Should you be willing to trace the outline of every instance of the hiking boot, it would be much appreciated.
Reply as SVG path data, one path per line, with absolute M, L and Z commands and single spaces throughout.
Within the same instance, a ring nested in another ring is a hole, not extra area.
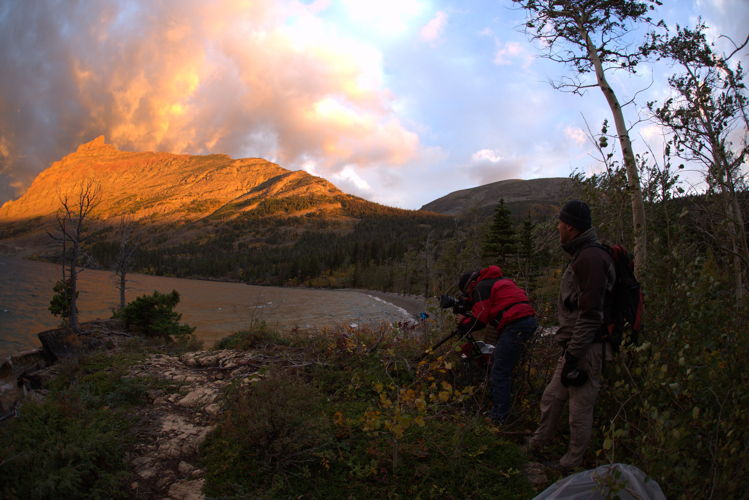
M 534 461 L 540 462 L 548 459 L 548 457 L 544 451 L 543 446 L 538 444 L 534 441 L 532 437 L 526 439 L 523 447 L 529 460 Z
M 579 468 L 573 467 L 564 466 L 557 460 L 550 461 L 544 462 L 543 461 L 542 465 L 547 468 L 555 471 L 559 473 L 564 477 L 565 477 L 575 472 Z

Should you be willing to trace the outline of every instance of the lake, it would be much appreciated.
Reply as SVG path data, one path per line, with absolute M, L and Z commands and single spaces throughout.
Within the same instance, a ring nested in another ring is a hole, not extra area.
M 220 339 L 249 326 L 254 321 L 263 320 L 279 329 L 333 327 L 340 325 L 366 325 L 409 320 L 414 319 L 407 311 L 381 298 L 363 291 L 293 288 L 254 286 L 244 284 L 152 276 L 132 273 L 128 277 L 127 301 L 155 291 L 167 293 L 177 289 L 182 299 L 175 310 L 183 315 L 181 322 L 196 327 L 195 334 L 207 348 Z M 60 267 L 53 264 L 24 260 L 16 257 L 0 256 L 0 361 L 9 354 L 39 347 L 37 333 L 59 326 L 60 319 L 51 315 L 48 309 L 54 283 L 62 277 Z M 78 306 L 81 321 L 110 318 L 119 301 L 119 294 L 112 271 L 87 270 L 80 273 Z

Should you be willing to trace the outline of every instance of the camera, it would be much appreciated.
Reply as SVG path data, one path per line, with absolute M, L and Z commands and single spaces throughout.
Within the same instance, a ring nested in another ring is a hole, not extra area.
M 455 314 L 462 314 L 466 315 L 470 312 L 471 306 L 466 297 L 462 297 L 458 298 L 448 295 L 441 295 L 440 298 L 439 307 L 443 309 L 452 308 Z

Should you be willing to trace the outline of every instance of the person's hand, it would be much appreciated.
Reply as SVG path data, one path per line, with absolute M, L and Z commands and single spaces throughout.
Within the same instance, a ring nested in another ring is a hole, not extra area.
M 578 367 L 578 358 L 567 353 L 565 355 L 565 361 L 562 369 L 561 382 L 565 387 L 578 387 L 584 384 L 588 380 L 588 376 L 586 372 Z

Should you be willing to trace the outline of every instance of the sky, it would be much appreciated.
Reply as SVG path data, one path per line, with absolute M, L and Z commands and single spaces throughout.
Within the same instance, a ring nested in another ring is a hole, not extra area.
M 383 204 L 414 210 L 448 193 L 501 180 L 568 176 L 573 170 L 590 174 L 602 168 L 585 129 L 598 130 L 610 113 L 601 92 L 592 88 L 583 97 L 554 90 L 550 84 L 570 70 L 541 57 L 542 51 L 522 30 L 526 14 L 507 0 L 1 0 L 0 15 L 0 204 L 21 195 L 38 173 L 85 142 L 102 135 L 121 150 L 199 154 L 224 153 L 234 158 L 261 157 L 294 171 L 302 169 L 327 179 L 344 191 Z M 646 64 L 635 77 L 615 72 L 610 80 L 622 103 L 637 98 L 626 111 L 638 152 L 662 141 L 658 127 L 643 120 L 645 101 L 667 97 L 666 78 L 673 69 L 661 64 Z M 723 34 L 742 42 L 749 33 L 749 0 L 665 0 L 655 15 L 671 25 L 693 26 L 699 15 L 716 35 Z

